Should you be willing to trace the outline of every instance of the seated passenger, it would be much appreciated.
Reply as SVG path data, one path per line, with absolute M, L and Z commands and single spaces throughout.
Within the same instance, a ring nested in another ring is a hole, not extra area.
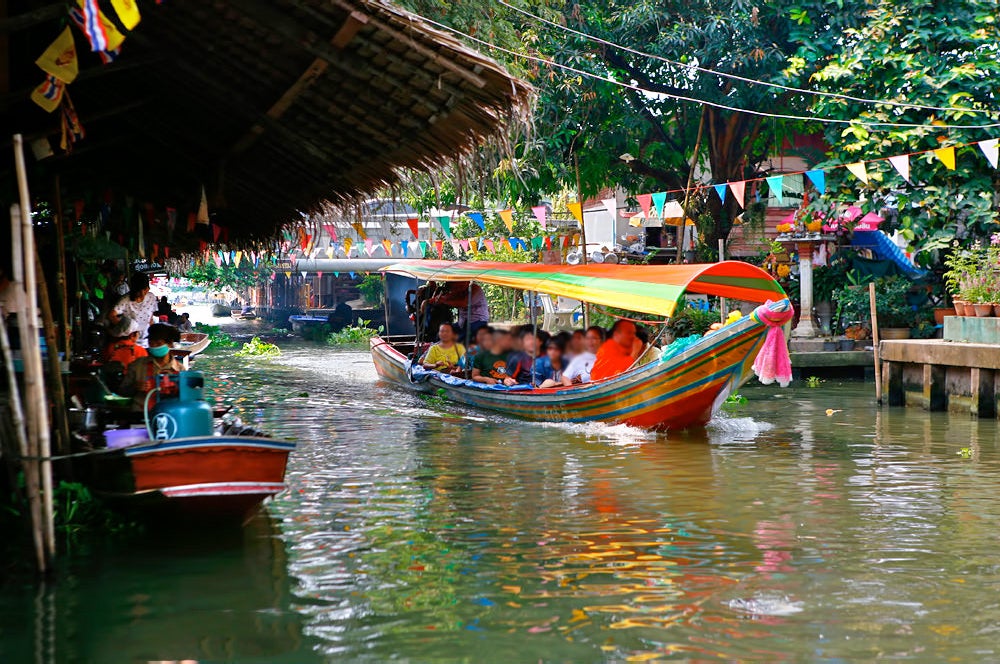
M 465 354 L 465 347 L 456 341 L 456 333 L 454 327 L 449 323 L 442 323 L 438 329 L 438 335 L 439 341 L 431 346 L 422 358 L 421 363 L 425 369 L 441 371 L 443 373 L 455 373 L 459 368 L 460 362 Z
M 643 349 L 635 366 L 642 366 L 659 360 L 662 354 L 659 348 L 649 343 L 649 330 L 643 326 L 637 326 L 636 332 L 636 336 L 643 344 Z
M 512 352 L 508 357 L 507 374 L 519 384 L 531 384 L 532 374 L 538 347 L 537 338 L 530 327 L 522 328 L 519 339 L 520 339 L 521 350 Z
M 118 362 L 121 366 L 121 370 L 126 371 L 133 361 L 148 355 L 147 351 L 137 344 L 139 332 L 136 329 L 127 336 L 120 338 L 114 340 L 107 345 L 104 351 L 103 356 L 105 363 Z
M 540 388 L 562 386 L 563 354 L 563 347 L 558 338 L 551 338 L 545 346 L 546 354 L 535 360 L 533 371 L 533 383 Z
M 568 364 L 563 372 L 562 383 L 566 386 L 590 382 L 591 378 L 591 370 L 596 359 L 596 353 L 604 342 L 605 338 L 604 329 L 598 326 L 592 326 L 586 330 L 584 338 L 584 350 L 575 356 Z
M 480 352 L 475 355 L 472 366 L 472 380 L 476 382 L 494 386 L 499 383 L 509 386 L 517 385 L 516 381 L 507 374 L 507 356 L 497 338 L 504 335 L 498 331 L 495 335 L 482 335 Z M 481 332 L 488 328 L 480 328 Z M 505 335 L 509 340 L 509 334 Z
M 176 326 L 180 332 L 185 333 L 193 332 L 194 328 L 191 322 L 189 313 L 185 312 L 178 316 Z
M 628 370 L 643 351 L 643 344 L 636 336 L 636 328 L 633 322 L 625 320 L 618 320 L 611 329 L 610 338 L 602 344 L 596 355 L 595 361 L 591 371 L 591 380 L 596 381 L 618 375 Z
M 467 326 L 470 334 L 475 335 L 479 328 L 488 324 L 489 318 L 488 302 L 482 288 L 477 284 L 466 282 L 450 282 L 434 296 L 429 300 L 433 305 L 453 307 L 458 310 L 458 327 L 465 332 Z
M 565 348 L 564 357 L 567 363 L 571 362 L 577 355 L 586 352 L 586 347 L 585 332 L 582 330 L 574 330 L 568 340 Z
M 183 368 L 170 354 L 171 345 L 180 340 L 180 332 L 174 327 L 166 324 L 158 323 L 150 326 L 148 332 L 148 355 L 134 360 L 129 367 L 118 391 L 121 395 L 133 397 L 132 409 L 137 412 L 143 412 L 148 392 L 157 387 L 155 376 L 159 374 L 178 374 Z M 155 403 L 155 399 L 150 399 L 149 405 L 150 409 Z
M 476 356 L 485 348 L 492 347 L 493 335 L 494 331 L 492 327 L 488 326 L 484 326 L 477 331 L 474 337 L 473 342 L 467 350 L 468 359 L 467 366 L 471 366 Z

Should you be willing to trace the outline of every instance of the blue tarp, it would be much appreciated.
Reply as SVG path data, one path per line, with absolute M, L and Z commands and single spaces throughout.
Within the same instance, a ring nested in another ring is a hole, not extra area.
M 917 278 L 924 275 L 925 271 L 916 267 L 899 247 L 882 231 L 860 231 L 854 230 L 852 237 L 852 246 L 871 250 L 877 259 L 890 261 L 896 265 L 902 273 L 911 278 Z

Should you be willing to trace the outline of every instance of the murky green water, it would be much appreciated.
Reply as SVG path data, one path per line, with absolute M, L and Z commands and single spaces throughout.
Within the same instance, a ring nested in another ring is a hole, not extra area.
M 878 658 L 928 661 L 1000 661 L 1000 434 L 995 422 L 871 406 L 872 385 L 824 383 L 819 389 L 746 388 L 748 401 L 700 435 L 658 437 L 622 427 L 535 425 L 432 405 L 377 382 L 367 354 L 298 347 L 278 360 L 242 363 L 216 355 L 201 361 L 201 369 L 217 371 L 221 387 L 237 395 L 243 418 L 301 442 L 290 464 L 289 489 L 242 536 L 122 543 L 89 540 L 63 559 L 57 581 L 43 590 L 9 579 L 0 598 L 0 662 L 141 662 L 188 659 L 203 662 L 463 661 L 552 662 L 743 659 L 782 661 L 858 661 Z

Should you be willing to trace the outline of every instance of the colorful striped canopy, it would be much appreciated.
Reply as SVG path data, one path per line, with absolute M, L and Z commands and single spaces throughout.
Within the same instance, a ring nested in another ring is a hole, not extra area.
M 456 262 L 426 260 L 395 264 L 383 269 L 388 272 L 406 275 L 429 281 L 473 281 L 567 297 L 587 302 L 655 315 L 671 316 L 679 299 L 687 292 L 704 294 L 761 303 L 787 297 L 780 285 L 764 270 L 745 262 L 729 261 L 707 264 L 659 265 L 622 265 L 616 264 L 554 265 L 487 262 Z

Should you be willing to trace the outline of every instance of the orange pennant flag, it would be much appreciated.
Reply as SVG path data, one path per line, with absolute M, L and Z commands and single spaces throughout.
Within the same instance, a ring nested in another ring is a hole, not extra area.
M 934 155 L 950 170 L 954 170 L 956 167 L 955 147 L 946 147 L 933 150 Z
M 583 222 L 582 205 L 579 201 L 574 203 L 568 203 L 567 207 L 577 221 L 581 223 Z
M 351 249 L 353 243 L 352 238 L 348 237 L 344 239 L 343 244 L 345 253 L 349 258 Z
M 392 255 L 392 242 L 388 239 L 383 239 L 381 243 L 386 253 L 386 256 L 391 257 Z
M 513 232 L 513 224 L 512 209 L 504 209 L 498 211 L 498 213 L 510 232 Z

